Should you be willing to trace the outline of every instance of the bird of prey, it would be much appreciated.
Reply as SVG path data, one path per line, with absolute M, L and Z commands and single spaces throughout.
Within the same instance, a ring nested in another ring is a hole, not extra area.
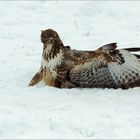
M 136 52 L 140 51 L 140 48 L 131 48 L 117 49 L 117 43 L 111 43 L 103 46 L 94 51 L 90 51 L 72 50 L 69 46 L 65 46 L 61 40 L 57 32 L 51 29 L 48 29 L 41 32 L 41 41 L 43 44 L 43 50 L 42 57 L 41 66 L 39 70 L 33 77 L 28 86 L 32 86 L 43 80 L 46 85 L 61 88 L 112 88 L 116 89 L 119 88 L 126 89 L 136 87 L 140 87 L 140 55 L 136 54 Z

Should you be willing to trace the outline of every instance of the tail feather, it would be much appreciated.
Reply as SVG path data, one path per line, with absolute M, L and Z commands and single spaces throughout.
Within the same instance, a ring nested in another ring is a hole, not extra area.
M 138 47 L 136 48 L 125 48 L 122 50 L 126 50 L 130 52 L 140 52 L 140 48 Z M 135 56 L 139 59 L 140 59 L 140 54 L 132 54 Z
M 123 49 L 131 52 L 136 52 L 140 51 L 140 48 L 125 48 Z
M 140 59 L 140 55 L 136 54 L 132 54 L 134 55 L 139 59 Z

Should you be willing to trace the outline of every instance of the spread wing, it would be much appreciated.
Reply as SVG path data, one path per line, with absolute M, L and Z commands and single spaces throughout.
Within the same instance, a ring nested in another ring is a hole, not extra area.
M 134 55 L 130 53 L 131 49 L 127 49 L 117 50 L 116 47 L 117 49 L 116 43 L 112 43 L 104 46 L 100 48 L 94 52 L 89 53 L 88 56 L 82 56 L 79 61 L 76 62 L 75 65 L 71 70 L 69 74 L 69 78 L 71 82 L 80 87 L 89 87 L 112 88 L 121 88 L 125 89 L 140 86 L 140 61 L 138 55 Z M 138 50 L 140 51 L 140 47 Z

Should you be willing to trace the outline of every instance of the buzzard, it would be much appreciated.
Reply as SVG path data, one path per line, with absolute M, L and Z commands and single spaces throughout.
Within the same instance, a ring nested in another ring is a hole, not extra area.
M 69 46 L 65 46 L 61 40 L 57 32 L 51 29 L 48 29 L 41 32 L 41 41 L 43 44 L 43 50 L 42 57 L 41 66 L 39 70 L 33 77 L 28 86 L 32 86 L 43 80 L 46 85 L 55 87 L 60 88 L 77 88 L 75 87 L 84 88 L 112 88 L 116 89 L 119 88 L 126 89 L 136 87 L 140 87 L 140 55 L 132 52 L 140 51 L 140 48 L 131 48 L 117 49 L 117 43 L 111 43 L 103 46 L 94 51 L 90 51 L 72 50 Z

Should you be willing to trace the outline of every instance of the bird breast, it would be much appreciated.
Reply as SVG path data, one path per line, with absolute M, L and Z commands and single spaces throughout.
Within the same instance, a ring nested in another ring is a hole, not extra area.
M 42 64 L 43 68 L 50 69 L 51 70 L 55 70 L 57 67 L 61 65 L 64 58 L 62 50 L 61 49 L 59 53 L 58 53 L 53 57 L 51 57 L 47 60 L 42 57 Z

